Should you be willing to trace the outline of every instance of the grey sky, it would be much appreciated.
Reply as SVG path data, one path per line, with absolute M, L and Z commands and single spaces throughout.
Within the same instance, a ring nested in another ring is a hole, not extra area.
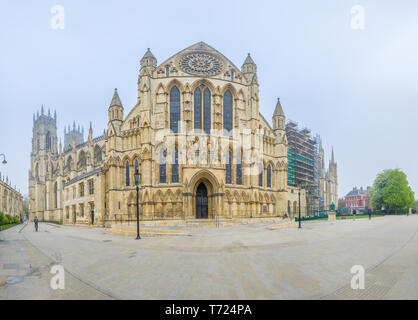
M 0 140 L 0 153 L 6 153 L 8 165 L 0 165 L 0 171 L 9 177 L 23 193 L 27 194 L 28 171 L 30 163 L 32 116 L 42 105 L 57 111 L 59 136 L 63 137 L 64 125 L 72 124 L 73 120 L 83 125 L 86 133 L 91 119 L 95 136 L 102 133 L 107 124 L 107 109 L 116 86 L 126 111 L 130 110 L 136 102 L 136 86 L 140 60 L 149 46 L 159 62 L 194 43 L 204 41 L 221 52 L 240 67 L 249 51 L 257 65 L 260 88 L 260 110 L 270 122 L 277 98 L 280 97 L 286 116 L 321 135 L 328 162 L 333 145 L 339 171 L 339 197 L 343 196 L 354 186 L 371 185 L 377 173 L 386 168 L 400 168 L 405 171 L 414 190 L 418 191 L 418 174 L 415 124 L 418 118 L 418 1 L 365 0 L 275 1 L 106 1 L 4 1 L 0 4 Z M 355 4 L 365 7 L 365 30 L 354 30 L 350 28 L 351 9 Z M 65 10 L 65 29 L 53 30 L 50 25 L 52 5 L 61 4 Z

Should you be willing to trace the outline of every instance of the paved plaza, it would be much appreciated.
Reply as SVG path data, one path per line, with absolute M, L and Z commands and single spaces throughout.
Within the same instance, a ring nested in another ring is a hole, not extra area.
M 252 224 L 218 228 L 212 227 L 186 227 L 190 236 L 147 238 L 137 241 L 131 238 L 114 236 L 105 233 L 105 229 L 81 227 L 62 226 L 40 223 L 39 232 L 35 233 L 33 224 L 17 226 L 0 233 L 0 299 L 418 299 L 418 215 L 412 216 L 387 216 L 373 219 L 305 222 L 302 229 L 295 228 L 268 230 L 269 224 Z M 54 290 L 50 288 L 51 267 L 57 263 L 65 267 L 65 290 Z M 350 286 L 352 275 L 350 271 L 353 265 L 361 265 L 366 269 L 365 290 L 353 290 Z

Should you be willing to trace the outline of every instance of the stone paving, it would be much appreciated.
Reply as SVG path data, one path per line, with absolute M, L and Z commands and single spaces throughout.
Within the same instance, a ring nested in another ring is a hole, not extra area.
M 108 235 L 105 229 L 54 225 L 41 223 L 37 234 L 32 224 L 12 228 L 0 233 L 0 299 L 418 299 L 418 215 L 412 216 L 390 216 L 372 219 L 305 222 L 302 229 L 295 228 L 268 230 L 269 224 L 262 223 L 225 227 L 183 228 L 191 236 L 147 238 L 137 241 L 132 238 Z M 50 285 L 50 267 L 55 264 L 62 264 L 66 270 L 65 290 L 51 290 Z M 366 290 L 353 290 L 350 286 L 352 275 L 350 271 L 353 265 L 362 265 L 366 270 Z

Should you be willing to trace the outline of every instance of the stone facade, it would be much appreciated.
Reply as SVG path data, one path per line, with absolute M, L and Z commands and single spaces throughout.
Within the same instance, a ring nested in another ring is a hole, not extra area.
M 18 217 L 23 221 L 23 198 L 21 194 L 16 189 L 12 187 L 8 177 L 2 176 L 0 172 L 0 211 L 12 217 Z
M 320 202 L 327 211 L 331 204 L 335 204 L 335 208 L 338 208 L 338 181 L 337 164 L 334 157 L 334 150 L 332 150 L 332 153 L 328 168 L 325 167 L 325 161 L 324 150 L 321 143 L 319 150 L 319 192 Z
M 240 70 L 220 52 L 200 41 L 159 64 L 149 49 L 141 60 L 136 105 L 126 114 L 116 89 L 109 107 L 107 131 L 96 139 L 90 126 L 88 141 L 83 143 L 79 129 L 68 130 L 72 136 L 71 147 L 67 136 L 64 150 L 57 140 L 56 115 L 45 115 L 43 110 L 34 119 L 33 138 L 29 179 L 29 207 L 31 220 L 36 215 L 43 220 L 59 220 L 65 223 L 95 224 L 108 226 L 117 221 L 135 220 L 136 210 L 136 181 L 138 185 L 139 211 L 141 221 L 283 217 L 288 214 L 287 159 L 287 141 L 285 133 L 285 116 L 279 101 L 276 106 L 271 126 L 259 112 L 259 87 L 257 77 L 257 67 L 249 54 Z

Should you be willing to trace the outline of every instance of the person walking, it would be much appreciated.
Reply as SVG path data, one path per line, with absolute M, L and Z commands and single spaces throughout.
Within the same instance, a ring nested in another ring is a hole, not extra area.
M 35 228 L 36 232 L 38 232 L 38 220 L 37 215 L 34 220 Z
M 371 220 L 371 209 L 368 209 L 369 220 Z

